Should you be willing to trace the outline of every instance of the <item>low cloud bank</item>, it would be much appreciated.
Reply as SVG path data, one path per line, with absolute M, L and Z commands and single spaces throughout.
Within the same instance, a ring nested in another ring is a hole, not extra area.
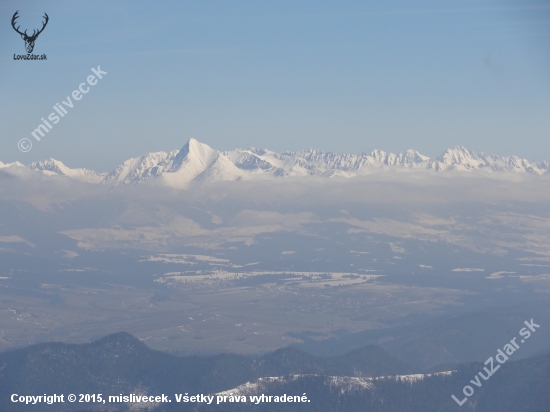
M 293 207 L 323 206 L 343 207 L 347 205 L 373 204 L 388 205 L 421 205 L 426 204 L 443 205 L 451 203 L 484 202 L 550 202 L 550 176 L 538 176 L 510 173 L 495 174 L 419 171 L 386 171 L 350 179 L 315 177 L 300 177 L 259 181 L 244 181 L 195 184 L 186 190 L 178 190 L 151 184 L 112 187 L 83 183 L 64 176 L 49 176 L 23 168 L 0 169 L 0 199 L 26 201 L 42 209 L 52 205 L 84 199 L 122 199 L 151 202 L 176 201 L 192 204 L 213 205 L 220 203 L 229 203 L 252 208 L 259 207 Z

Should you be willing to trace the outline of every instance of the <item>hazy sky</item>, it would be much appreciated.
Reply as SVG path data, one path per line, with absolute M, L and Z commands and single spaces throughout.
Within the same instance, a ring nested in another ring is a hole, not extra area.
M 433 157 L 448 147 L 462 145 L 473 150 L 503 155 L 515 154 L 533 160 L 550 159 L 550 2 L 542 1 L 439 0 L 435 1 L 257 1 L 44 1 L 38 2 L 3 0 L 0 4 L 0 160 L 28 162 L 53 157 L 72 167 L 88 167 L 108 172 L 127 158 L 154 151 L 179 149 L 191 136 L 219 150 L 253 146 L 280 151 L 313 147 L 329 151 L 361 153 L 375 148 L 397 152 L 412 148 Z M 61 103 L 98 65 L 109 73 L 92 88 L 28 154 L 18 151 L 17 141 L 30 135 L 56 103 Z M 16 10 L 20 13 L 18 24 L 29 31 L 41 27 L 41 17 L 46 11 L 51 20 L 36 42 L 34 54 L 47 54 L 47 61 L 15 61 L 13 54 L 25 54 L 24 42 L 9 23 Z

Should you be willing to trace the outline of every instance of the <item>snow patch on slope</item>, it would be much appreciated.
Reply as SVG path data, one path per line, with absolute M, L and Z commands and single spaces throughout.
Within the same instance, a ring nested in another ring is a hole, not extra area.
M 299 374 L 287 376 L 271 377 L 266 377 L 260 378 L 254 381 L 247 382 L 232 389 L 217 393 L 216 395 L 224 395 L 245 396 L 262 394 L 275 384 L 281 385 L 298 380 L 302 378 L 315 377 L 324 377 L 328 386 L 338 388 L 342 394 L 343 393 L 360 390 L 371 390 L 375 388 L 375 384 L 377 380 L 394 380 L 398 382 L 406 382 L 411 384 L 432 376 L 448 376 L 456 371 L 447 371 L 427 374 L 396 375 L 392 376 L 370 377 L 331 376 L 326 376 L 311 374 Z

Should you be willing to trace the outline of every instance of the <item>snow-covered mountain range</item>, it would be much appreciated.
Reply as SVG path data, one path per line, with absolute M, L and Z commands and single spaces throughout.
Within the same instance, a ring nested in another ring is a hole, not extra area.
M 64 175 L 83 182 L 94 183 L 101 183 L 107 175 L 107 173 L 98 173 L 92 170 L 81 168 L 72 169 L 66 166 L 60 161 L 53 159 L 50 159 L 32 163 L 29 167 L 34 170 L 40 171 L 47 175 Z
M 276 178 L 295 176 L 351 177 L 368 174 L 378 170 L 398 168 L 403 170 L 414 169 L 432 170 L 436 172 L 450 170 L 469 172 L 476 171 L 499 172 L 515 172 L 539 175 L 548 173 L 550 166 L 548 162 L 530 162 L 517 156 L 503 157 L 474 152 L 461 147 L 450 148 L 436 158 L 430 158 L 412 150 L 397 154 L 376 150 L 370 153 L 356 154 L 339 154 L 312 149 L 295 152 L 287 152 L 277 153 L 269 150 L 252 148 L 220 152 L 194 139 L 190 139 L 181 150 L 149 153 L 139 157 L 129 159 L 108 174 L 82 168 L 74 169 L 69 168 L 60 161 L 53 159 L 32 163 L 28 168 L 49 175 L 63 175 L 83 182 L 110 185 L 155 183 L 181 189 L 188 187 L 193 182 L 233 181 L 238 180 Z M 4 164 L 0 161 L 0 168 L 26 167 L 19 163 Z

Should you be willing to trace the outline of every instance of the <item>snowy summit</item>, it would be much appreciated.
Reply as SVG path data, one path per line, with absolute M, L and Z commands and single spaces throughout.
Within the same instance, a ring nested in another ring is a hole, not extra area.
M 514 172 L 541 175 L 547 173 L 550 167 L 548 162 L 531 162 L 516 156 L 504 157 L 493 155 L 479 154 L 462 147 L 448 149 L 438 157 L 431 158 L 412 150 L 397 154 L 376 150 L 366 154 L 339 154 L 312 149 L 295 152 L 287 152 L 277 153 L 269 150 L 252 148 L 220 152 L 194 139 L 190 139 L 181 149 L 168 152 L 155 152 L 127 160 L 110 173 L 98 173 L 92 170 L 82 168 L 72 169 L 66 166 L 60 161 L 53 159 L 32 163 L 28 168 L 49 175 L 62 175 L 88 183 L 112 185 L 158 184 L 179 189 L 185 189 L 192 183 L 274 178 L 297 176 L 351 177 L 367 174 L 377 170 L 395 168 L 440 171 L 451 170 L 467 172 L 479 171 L 496 172 Z M 4 164 L 0 161 L 0 168 L 25 167 L 20 163 Z

